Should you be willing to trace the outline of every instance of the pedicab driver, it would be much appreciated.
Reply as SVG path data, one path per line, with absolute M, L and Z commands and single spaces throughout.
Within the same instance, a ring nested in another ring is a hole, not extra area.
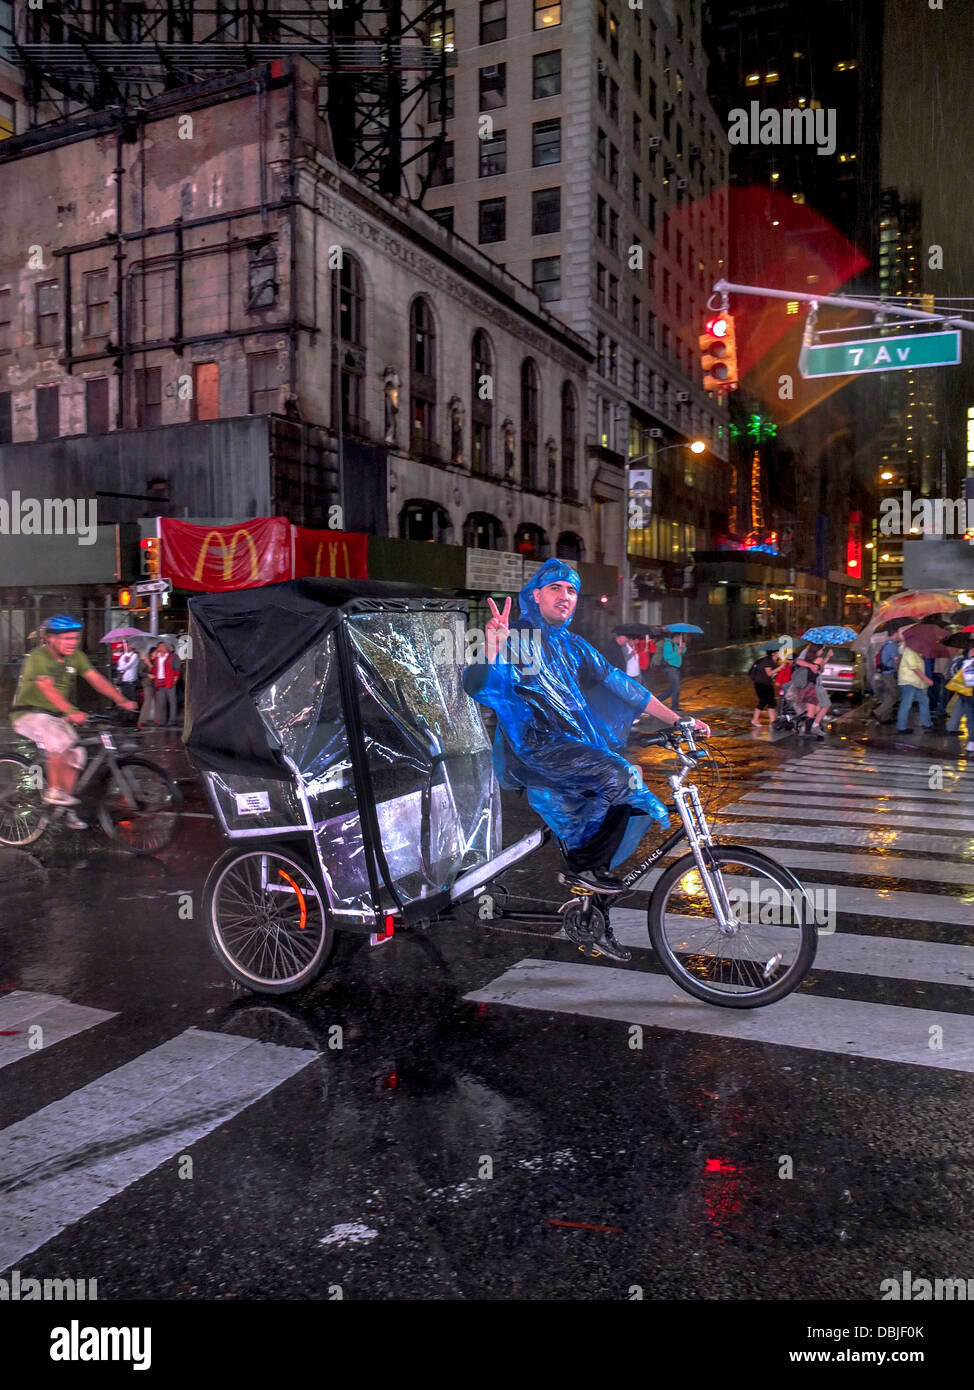
M 641 772 L 622 755 L 634 719 L 646 712 L 672 727 L 681 717 L 647 693 L 645 687 L 611 665 L 597 650 L 570 629 L 580 587 L 579 575 L 561 560 L 547 560 L 520 592 L 516 653 L 509 624 L 510 596 L 501 612 L 489 598 L 492 616 L 486 626 L 486 662 L 466 667 L 461 681 L 468 694 L 498 716 L 493 761 L 502 788 L 525 790 L 530 804 L 557 836 L 572 879 L 603 893 L 620 892 L 623 884 L 608 872 L 632 853 L 654 819 L 664 826 L 669 819 L 665 807 L 644 785 Z M 625 961 L 630 953 L 616 942 L 606 926 L 606 953 Z M 708 725 L 695 720 L 695 730 L 708 737 Z
M 125 699 L 115 687 L 93 668 L 85 654 L 78 649 L 82 624 L 69 615 L 58 615 L 45 621 L 41 628 L 41 644 L 30 652 L 24 662 L 11 709 L 11 725 L 17 733 L 38 745 L 47 755 L 47 785 L 42 798 L 48 804 L 72 807 L 78 804 L 72 793 L 80 768 L 84 766 L 86 755 L 72 726 L 83 724 L 87 716 L 72 704 L 76 676 L 80 675 L 97 691 L 123 709 L 133 711 L 137 708 L 133 701 Z M 64 822 L 71 829 L 85 829 L 85 825 L 72 810 L 67 810 Z

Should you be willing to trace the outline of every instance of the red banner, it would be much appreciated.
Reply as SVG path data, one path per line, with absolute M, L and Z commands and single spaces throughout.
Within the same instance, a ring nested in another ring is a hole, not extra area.
M 366 534 L 294 527 L 295 543 L 294 577 L 310 577 L 368 579 L 367 557 L 368 539 Z
M 269 517 L 218 527 L 207 527 L 166 518 L 160 519 L 161 551 L 161 575 L 170 579 L 176 588 L 209 592 L 220 592 L 262 586 L 292 578 L 291 526 L 285 517 Z

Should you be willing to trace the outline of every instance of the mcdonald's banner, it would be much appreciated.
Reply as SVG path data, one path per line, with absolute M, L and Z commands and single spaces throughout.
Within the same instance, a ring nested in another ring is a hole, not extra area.
M 295 577 L 308 577 L 368 579 L 367 557 L 369 537 L 365 534 L 294 527 L 295 539 Z
M 209 592 L 218 592 L 261 586 L 292 578 L 291 525 L 285 517 L 268 517 L 241 522 L 233 525 L 208 527 L 166 518 L 159 520 L 161 543 L 161 575 L 170 579 L 176 588 Z

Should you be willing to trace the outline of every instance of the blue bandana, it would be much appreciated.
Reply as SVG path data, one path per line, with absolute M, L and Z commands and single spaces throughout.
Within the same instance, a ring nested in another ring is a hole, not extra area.
M 580 575 L 564 561 L 552 558 L 546 561 L 521 590 L 518 596 L 520 614 L 536 629 L 540 629 L 549 637 L 556 633 L 567 630 L 571 622 L 571 617 L 564 624 L 548 625 L 542 618 L 535 596 L 536 590 L 552 583 L 563 581 L 569 582 L 578 594 L 581 586 Z

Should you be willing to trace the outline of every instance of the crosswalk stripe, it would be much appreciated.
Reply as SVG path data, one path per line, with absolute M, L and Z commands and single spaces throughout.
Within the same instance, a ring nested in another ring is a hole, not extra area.
M 638 971 L 560 961 L 542 961 L 526 958 L 483 988 L 464 996 L 469 1001 L 614 1020 L 620 1023 L 806 1049 L 962 1072 L 974 1072 L 974 1016 L 839 999 L 805 993 L 794 993 L 770 1007 L 756 1010 L 735 1010 L 713 1006 L 692 999 L 667 977 Z M 931 1047 L 933 1027 L 942 1029 L 940 1051 Z
M 73 1036 L 91 1027 L 115 1017 L 115 1013 L 74 1004 L 58 996 L 35 992 L 16 990 L 0 997 L 0 1069 Z
M 837 795 L 851 791 L 862 797 L 869 793 L 877 797 L 896 798 L 901 794 L 917 801 L 934 801 L 943 804 L 950 791 L 926 789 L 911 784 L 908 788 L 899 787 L 888 781 L 878 782 L 837 774 L 830 776 L 824 775 L 806 776 L 795 773 L 788 774 L 774 773 L 762 775 L 761 786 L 780 790 L 786 786 L 795 791 L 812 791 L 818 794 L 830 791 Z M 962 804 L 963 798 L 958 797 L 957 801 Z
M 888 919 L 971 927 L 974 922 L 974 888 L 966 900 L 944 895 L 895 890 L 890 888 L 869 889 L 851 885 L 807 881 L 805 886 L 817 893 L 828 893 L 837 913 L 882 917 Z M 638 882 L 633 891 L 649 892 L 662 875 L 663 870 L 653 869 Z M 784 856 L 776 850 L 770 857 L 783 861 Z
M 870 875 L 934 883 L 955 884 L 974 887 L 974 865 L 946 861 L 910 859 L 896 854 L 879 855 L 834 853 L 826 851 L 777 846 L 768 852 L 771 857 L 790 868 L 810 869 L 864 876 Z M 731 842 L 738 831 L 737 825 L 726 825 L 720 839 Z M 684 847 L 679 847 L 672 855 L 686 852 Z M 971 925 L 974 926 L 974 905 L 971 911 Z M 794 833 L 801 837 L 802 830 L 796 826 Z
M 868 936 L 845 932 L 819 934 L 814 969 L 926 983 L 951 985 L 974 989 L 974 947 L 902 938 Z M 613 930 L 618 940 L 628 947 L 649 947 L 647 912 L 618 907 L 610 912 Z M 689 919 L 673 913 L 668 919 L 675 927 Z
M 795 760 L 796 764 L 821 763 L 837 763 L 848 766 L 909 771 L 926 762 L 926 753 L 894 758 L 864 755 L 856 755 L 837 750 L 820 749 L 800 759 Z M 965 767 L 954 767 L 953 771 L 959 780 L 966 781 L 974 780 L 974 773 Z
M 805 773 L 810 769 L 816 773 L 828 773 L 837 772 L 858 776 L 883 778 L 908 783 L 915 778 L 926 779 L 929 775 L 929 763 L 926 759 L 922 764 L 915 764 L 911 767 L 886 767 L 865 763 L 851 763 L 844 760 L 828 759 L 816 760 L 811 756 L 789 766 L 795 769 L 801 768 Z M 933 760 L 943 767 L 944 781 L 960 791 L 968 790 L 974 787 L 974 779 L 964 774 L 958 774 L 956 768 L 939 760 Z
M 796 811 L 794 823 L 782 820 L 769 824 L 748 820 L 740 821 L 728 819 L 731 807 L 722 810 L 719 826 L 720 837 L 726 839 L 747 838 L 768 839 L 793 838 L 804 843 L 829 845 L 834 844 L 858 845 L 865 848 L 888 850 L 892 848 L 939 854 L 962 856 L 974 851 L 974 839 L 956 838 L 941 835 L 915 834 L 905 830 L 863 829 L 849 825 L 807 825 L 802 811 Z M 974 880 L 974 863 L 967 871 Z M 745 814 L 746 807 L 736 814 Z
M 6 1269 L 170 1158 L 175 1157 L 313 1061 L 317 1052 L 258 1042 L 248 1038 L 191 1029 L 0 1132 L 0 1270 Z
M 974 816 L 951 816 L 948 801 L 939 806 L 928 806 L 926 802 L 915 806 L 899 796 L 892 799 L 892 805 L 886 806 L 871 796 L 803 796 L 798 803 L 794 796 L 785 796 L 779 787 L 772 792 L 750 792 L 736 801 L 728 802 L 723 810 L 731 810 L 740 805 L 751 816 L 762 816 L 769 812 L 777 816 L 781 810 L 799 810 L 803 817 L 817 811 L 827 813 L 829 819 L 834 820 L 836 816 L 854 815 L 860 824 L 887 824 L 932 830 L 974 830 Z

